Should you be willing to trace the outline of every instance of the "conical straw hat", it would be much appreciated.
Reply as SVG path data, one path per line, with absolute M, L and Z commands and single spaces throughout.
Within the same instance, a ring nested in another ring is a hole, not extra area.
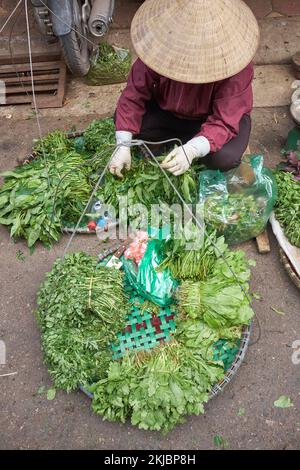
M 146 0 L 137 12 L 132 22 L 131 31 L 131 36 L 134 47 L 139 58 L 151 69 L 164 76 L 183 83 L 208 83 L 218 81 L 232 76 L 238 73 L 250 63 L 256 53 L 259 42 L 259 26 L 250 8 L 242 0 Z

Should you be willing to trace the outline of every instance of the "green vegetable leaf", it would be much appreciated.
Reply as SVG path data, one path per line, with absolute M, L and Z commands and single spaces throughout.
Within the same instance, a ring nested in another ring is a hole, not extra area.
M 256 260 L 252 259 L 249 259 L 248 262 L 249 266 L 254 267 L 255 267 L 257 263 L 256 264 Z
M 51 401 L 55 399 L 56 393 L 56 389 L 52 388 L 50 389 L 48 389 L 47 394 L 47 400 Z
M 294 406 L 289 396 L 282 395 L 275 401 L 274 402 L 274 406 L 278 408 L 290 408 Z
M 37 393 L 38 395 L 42 395 L 45 391 L 45 386 L 42 386 L 38 388 Z
M 254 298 L 255 299 L 259 301 L 262 300 L 262 296 L 258 293 L 253 292 L 252 295 Z
M 227 449 L 229 446 L 229 444 L 227 440 L 220 436 L 216 435 L 213 440 L 215 446 L 223 449 Z

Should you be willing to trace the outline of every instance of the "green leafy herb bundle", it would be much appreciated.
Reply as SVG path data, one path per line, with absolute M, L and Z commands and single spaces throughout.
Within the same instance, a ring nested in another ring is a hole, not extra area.
M 217 278 L 197 283 L 198 282 L 191 283 L 187 281 L 183 283 L 180 289 L 180 303 L 182 308 L 190 318 L 203 318 L 206 323 L 214 328 L 227 327 L 235 325 L 247 324 L 252 317 L 253 313 L 244 294 L 238 285 L 222 286 L 218 284 L 218 278 Z
M 60 238 L 63 219 L 73 223 L 77 221 L 89 197 L 92 187 L 89 178 L 91 169 L 85 157 L 75 151 L 71 144 L 63 133 L 57 131 L 47 136 L 44 140 L 36 143 L 37 158 L 29 163 L 2 174 L 4 182 L 0 189 L 0 224 L 11 226 L 11 237 L 24 237 L 28 242 L 28 246 L 32 247 L 39 240 L 48 247 Z
M 0 189 L 0 224 L 11 226 L 11 237 L 24 237 L 28 242 L 29 247 L 33 247 L 37 241 L 41 241 L 45 246 L 49 247 L 60 238 L 63 226 L 74 226 L 79 218 L 91 193 L 100 168 L 104 167 L 111 156 L 115 139 L 115 130 L 112 118 L 102 120 L 94 120 L 84 131 L 84 148 L 78 153 L 75 139 L 68 139 L 65 133 L 58 131 L 48 134 L 45 138 L 36 141 L 34 150 L 38 156 L 29 163 L 4 173 L 4 182 Z M 155 163 L 149 160 L 135 158 L 130 171 L 126 172 L 122 180 L 107 172 L 105 179 L 96 196 L 107 204 L 111 204 L 118 213 L 119 197 L 128 196 L 128 207 L 141 203 L 149 210 L 152 204 L 165 203 L 166 213 L 170 205 L 180 203 L 178 196 Z M 188 204 L 195 202 L 197 194 L 196 181 L 196 167 L 179 177 L 170 176 L 173 184 Z M 136 219 L 140 214 L 129 214 L 129 220 Z M 171 210 L 170 217 L 174 216 Z
M 207 361 L 197 351 L 189 349 L 174 339 L 173 342 L 163 345 L 155 350 L 151 354 L 145 353 L 140 361 L 139 356 L 126 356 L 121 363 L 111 363 L 107 377 L 92 386 L 93 398 L 93 410 L 102 415 L 104 419 L 111 421 L 117 420 L 125 422 L 127 416 L 131 416 L 131 423 L 142 429 L 169 431 L 176 425 L 183 422 L 185 415 L 194 414 L 198 415 L 204 412 L 203 404 L 208 401 L 211 386 L 220 380 L 224 375 L 223 365 L 215 361 Z
M 113 268 L 97 267 L 97 258 L 80 252 L 67 255 L 64 261 L 57 260 L 39 291 L 37 317 L 41 328 L 44 357 L 56 386 L 68 391 L 77 388 L 79 384 L 85 385 L 104 375 L 112 356 L 109 343 L 116 339 L 116 333 L 124 328 L 128 306 L 123 287 L 123 277 L 121 272 Z
M 129 51 L 125 49 L 116 47 L 104 42 L 99 45 L 99 53 L 97 61 L 92 65 L 90 70 L 86 77 L 86 80 L 89 85 L 95 86 L 126 82 L 131 66 L 131 55 Z
M 248 324 L 253 313 L 239 285 L 248 293 L 250 270 L 242 252 L 230 252 L 222 237 L 218 238 L 213 232 L 204 243 L 209 255 L 202 267 L 203 273 L 191 270 L 192 277 L 183 281 L 179 291 L 179 314 L 176 319 L 176 331 L 172 341 L 149 351 L 127 353 L 120 361 L 113 361 L 109 343 L 115 340 L 117 333 L 124 330 L 128 305 L 124 294 L 122 276 L 119 271 L 102 267 L 96 267 L 96 258 L 80 253 L 69 255 L 63 261 L 57 261 L 40 290 L 38 302 L 38 317 L 42 332 L 42 343 L 46 362 L 56 386 L 70 391 L 82 383 L 93 395 L 92 404 L 93 410 L 107 420 L 124 422 L 128 418 L 141 429 L 169 431 L 191 414 L 199 415 L 204 412 L 204 405 L 208 400 L 212 387 L 225 377 L 224 363 L 214 356 L 214 343 L 226 339 L 235 346 L 242 333 L 242 325 Z M 152 305 L 147 301 L 147 308 Z M 212 245 L 214 250 L 208 249 Z
M 108 149 L 108 154 L 107 158 L 110 158 L 114 147 L 108 147 L 115 144 L 115 127 L 113 119 L 107 118 L 108 119 L 97 120 L 93 120 L 85 130 L 84 133 L 84 144 L 86 151 L 93 154 Z
M 184 280 L 189 279 L 204 279 L 209 275 L 212 270 L 216 260 L 220 255 L 224 253 L 227 248 L 223 237 L 216 238 L 215 232 L 211 232 L 210 236 L 204 236 L 202 230 L 198 229 L 192 219 L 186 226 L 182 236 L 175 239 L 168 240 L 165 244 L 165 251 L 166 257 L 159 266 L 159 270 L 170 269 L 172 276 L 176 279 Z M 210 243 L 212 239 L 215 243 Z
M 157 165 L 153 161 L 136 158 L 133 162 L 131 169 L 124 174 L 124 178 L 120 179 L 111 174 L 106 174 L 104 183 L 96 195 L 106 203 L 111 205 L 117 209 L 119 201 L 118 197 L 127 196 L 128 200 L 128 206 L 141 203 L 149 210 L 152 204 L 164 203 L 170 205 L 180 202 L 175 192 Z M 194 169 L 190 169 L 183 175 L 178 177 L 174 176 L 170 176 L 171 181 L 187 203 L 193 203 L 196 199 L 196 175 Z
M 237 192 L 229 193 L 225 205 L 223 199 L 223 195 L 219 196 L 217 192 L 206 197 L 205 204 L 205 221 L 210 227 L 216 230 L 221 234 L 225 234 L 226 239 L 229 243 L 233 243 L 237 240 L 246 240 L 254 237 L 260 234 L 265 229 L 266 221 L 264 216 L 268 203 L 268 199 L 262 196 L 258 198 L 253 195 L 247 195 Z
M 177 271 L 186 280 L 182 282 L 179 292 L 179 307 L 181 314 L 176 319 L 176 330 L 174 340 L 170 343 L 164 344 L 154 350 L 124 357 L 120 363 L 111 363 L 107 376 L 91 386 L 90 390 L 93 394 L 93 410 L 109 421 L 125 421 L 128 416 L 132 423 L 143 429 L 169 431 L 178 423 L 182 423 L 186 415 L 204 413 L 203 405 L 208 399 L 212 387 L 224 377 L 224 363 L 214 359 L 214 343 L 221 339 L 227 339 L 234 344 L 242 335 L 242 325 L 249 324 L 253 313 L 241 288 L 248 292 L 249 286 L 250 270 L 242 252 L 230 252 L 222 237 L 218 238 L 213 232 L 210 237 L 204 240 L 204 246 L 208 253 L 207 257 L 200 257 L 200 271 L 195 267 Z M 184 243 L 183 239 L 179 251 L 176 239 L 167 242 L 170 250 L 172 243 L 174 252 L 185 260 Z M 172 268 L 171 255 L 166 265 Z M 199 295 L 199 284 L 202 290 Z
M 201 319 L 212 328 L 217 330 L 221 328 L 229 328 L 235 326 L 244 325 L 249 323 L 254 314 L 249 304 L 248 296 L 250 275 L 249 263 L 246 259 L 244 253 L 240 251 L 231 252 L 227 251 L 222 256 L 217 259 L 210 274 L 205 280 L 199 281 L 186 280 L 180 285 L 178 295 L 180 308 L 189 318 L 196 319 Z
M 300 247 L 300 182 L 296 179 L 292 173 L 281 171 L 275 172 L 278 190 L 278 197 L 275 209 L 276 218 L 283 228 L 286 236 L 293 245 Z

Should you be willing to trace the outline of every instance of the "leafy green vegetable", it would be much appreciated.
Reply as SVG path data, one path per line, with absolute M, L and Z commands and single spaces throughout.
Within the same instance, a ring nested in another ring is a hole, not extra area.
M 156 349 L 155 352 L 143 354 L 142 360 L 129 356 L 125 357 L 121 364 L 115 363 L 111 364 L 107 378 L 92 385 L 90 389 L 93 393 L 93 410 L 109 421 L 119 420 L 125 422 L 126 416 L 131 415 L 131 423 L 143 429 L 170 431 L 177 424 L 183 422 L 185 414 L 194 414 L 198 415 L 204 412 L 203 404 L 208 400 L 209 393 L 211 386 L 222 378 L 224 374 L 223 367 L 218 363 L 213 361 L 209 362 L 205 361 L 197 351 L 192 351 L 175 341 Z
M 180 308 L 189 318 L 196 319 L 202 318 L 210 327 L 216 329 L 248 324 L 254 314 L 250 306 L 246 294 L 249 289 L 248 282 L 250 278 L 250 272 L 243 252 L 239 251 L 231 252 L 229 251 L 223 254 L 224 258 L 217 259 L 210 275 L 203 281 L 198 282 L 188 281 L 184 281 L 180 286 L 178 295 Z
M 115 144 L 115 127 L 113 119 L 109 118 L 108 119 L 98 120 L 93 120 L 87 127 L 84 132 L 84 145 L 87 152 L 95 153 L 95 152 L 110 148 L 109 146 Z M 110 158 L 113 150 L 112 146 L 111 149 L 106 158 Z
M 218 436 L 214 436 L 214 445 L 223 449 L 224 450 L 228 448 L 229 446 L 229 444 L 227 440 L 222 437 L 217 435 Z
M 36 158 L 27 164 L 3 173 L 4 182 L 0 189 L 0 224 L 10 226 L 12 238 L 23 237 L 28 241 L 28 245 L 31 249 L 39 239 L 47 248 L 60 239 L 62 226 L 75 226 L 85 206 L 92 191 L 94 183 L 98 177 L 99 167 L 105 165 L 113 150 L 109 145 L 115 143 L 115 131 L 113 119 L 94 120 L 86 129 L 81 150 L 76 143 L 76 139 L 68 139 L 65 133 L 58 130 L 49 134 L 42 139 L 34 141 L 34 151 Z M 96 157 L 94 152 L 106 150 L 106 154 Z
M 52 388 L 48 390 L 47 393 L 47 400 L 51 401 L 55 399 L 56 393 L 56 389 Z
M 260 155 L 253 155 L 246 158 L 238 167 L 226 172 L 207 170 L 200 173 L 199 178 L 199 199 L 203 206 L 205 221 L 208 227 L 217 230 L 218 235 L 223 235 L 229 244 L 239 243 L 248 240 L 257 236 L 264 230 L 274 206 L 277 194 L 275 180 L 271 171 L 264 166 L 263 157 Z
M 188 319 L 184 319 L 186 320 L 179 322 L 176 332 L 176 338 L 185 345 L 189 348 L 194 348 L 198 350 L 205 357 L 207 356 L 209 348 L 213 347 L 212 346 L 220 337 L 217 331 L 211 329 L 208 325 L 203 322 L 198 320 L 196 321 Z
M 283 228 L 285 235 L 293 245 L 300 247 L 300 182 L 294 179 L 293 174 L 280 171 L 275 173 L 278 189 L 278 197 L 275 209 L 276 218 Z
M 89 72 L 85 78 L 88 84 L 94 86 L 111 84 L 123 82 L 126 82 L 131 66 L 131 55 L 128 49 L 118 48 L 107 43 L 101 43 L 98 48 L 99 53 L 97 61 L 93 63 Z
M 294 406 L 289 396 L 282 395 L 275 401 L 274 402 L 274 406 L 278 408 L 290 408 Z
M 109 173 L 106 174 L 104 183 L 97 193 L 99 199 L 115 208 L 118 216 L 119 197 L 126 196 L 128 199 L 129 215 L 129 219 L 136 219 L 136 214 L 130 212 L 130 208 L 136 204 L 143 204 L 148 210 L 152 210 L 150 205 L 164 203 L 169 206 L 180 202 L 175 192 L 165 178 L 157 164 L 149 160 L 139 159 L 137 158 L 133 160 L 131 169 L 124 174 L 124 178 L 120 179 Z M 187 203 L 193 203 L 196 199 L 196 177 L 194 169 L 191 169 L 183 175 L 178 177 L 174 176 L 170 176 L 171 181 L 175 187 L 183 197 Z
M 193 222 L 189 222 L 188 233 L 177 239 L 171 239 L 165 243 L 165 249 L 166 257 L 160 265 L 158 270 L 161 270 L 169 268 L 174 278 L 179 279 L 205 279 L 211 272 L 217 258 L 226 250 L 227 246 L 224 241 L 223 237 L 216 238 L 215 232 L 209 236 L 205 235 L 202 242 L 201 234 Z M 193 248 L 189 249 L 191 243 Z M 194 242 L 196 247 L 193 246 Z
M 250 269 L 242 251 L 230 252 L 223 238 L 217 239 L 213 233 L 204 248 L 200 247 L 203 260 L 200 271 L 198 265 L 185 272 L 204 280 L 185 279 L 181 285 L 179 306 L 182 314 L 176 317 L 177 329 L 169 343 L 164 343 L 149 351 L 127 353 L 119 362 L 113 361 L 110 343 L 115 342 L 119 331 L 124 331 L 126 314 L 129 309 L 124 294 L 122 276 L 119 271 L 97 266 L 97 259 L 78 252 L 67 256 L 64 261 L 57 261 L 40 291 L 38 302 L 38 317 L 42 332 L 42 341 L 45 358 L 56 387 L 72 390 L 83 384 L 93 395 L 92 404 L 93 410 L 107 420 L 124 422 L 128 418 L 141 429 L 169 431 L 184 420 L 186 415 L 203 413 L 213 386 L 224 378 L 226 364 L 221 354 L 215 355 L 217 343 L 225 344 L 228 348 L 237 347 L 236 341 L 241 338 L 242 326 L 248 323 L 253 313 L 241 288 L 248 292 L 249 287 Z M 146 310 L 158 314 L 148 300 L 145 304 Z
M 88 176 L 91 171 L 91 167 L 87 163 L 84 156 L 75 152 L 63 133 L 56 131 L 41 141 L 37 141 L 35 147 L 38 157 L 29 163 L 2 174 L 5 179 L 0 191 L 0 224 L 11 226 L 10 233 L 12 237 L 24 237 L 27 241 L 29 247 L 33 247 L 38 240 L 48 247 L 60 238 L 63 220 L 67 220 L 70 223 L 75 223 L 79 217 L 89 197 L 92 187 Z
M 298 140 L 297 143 L 297 150 L 289 150 L 283 149 L 280 153 L 284 156 L 285 160 L 279 164 L 278 168 L 293 175 L 293 176 L 296 181 L 300 181 L 300 145 Z
M 228 242 L 233 243 L 237 240 L 245 240 L 253 238 L 265 230 L 266 221 L 264 215 L 268 202 L 267 198 L 257 198 L 253 195 L 246 196 L 242 193 L 229 193 L 225 204 L 222 204 L 223 194 L 220 201 L 220 197 L 217 192 L 207 197 L 205 201 L 205 219 L 206 223 L 220 234 L 224 234 Z
M 127 303 L 123 290 L 122 274 L 118 270 L 102 267 L 96 268 L 97 258 L 89 256 L 83 253 L 74 253 L 66 256 L 64 261 L 57 260 L 39 291 L 37 317 L 42 331 L 42 342 L 46 363 L 57 388 L 68 390 L 76 389 L 79 384 L 86 384 L 104 374 L 113 355 L 107 345 L 116 338 L 116 333 L 124 328 L 127 309 Z

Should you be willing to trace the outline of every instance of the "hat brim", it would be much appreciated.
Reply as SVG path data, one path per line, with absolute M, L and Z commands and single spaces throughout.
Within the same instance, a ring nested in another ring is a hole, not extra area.
M 209 83 L 219 81 L 237 74 L 242 70 L 254 59 L 259 43 L 260 35 L 258 23 L 250 8 L 241 0 L 146 0 L 134 16 L 131 27 L 131 36 L 133 45 L 138 56 L 149 68 L 170 79 L 185 83 Z

